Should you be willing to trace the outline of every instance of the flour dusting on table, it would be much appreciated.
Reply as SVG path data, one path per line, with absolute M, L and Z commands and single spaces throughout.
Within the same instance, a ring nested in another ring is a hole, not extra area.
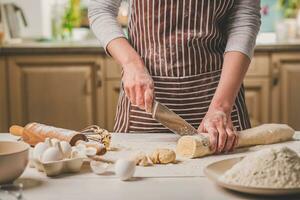
M 245 158 L 236 164 L 224 174 L 220 178 L 221 181 L 231 184 L 254 187 L 277 188 L 300 188 L 300 158 L 296 152 L 287 147 L 280 147 L 278 148 L 272 148 L 264 149 L 246 156 Z

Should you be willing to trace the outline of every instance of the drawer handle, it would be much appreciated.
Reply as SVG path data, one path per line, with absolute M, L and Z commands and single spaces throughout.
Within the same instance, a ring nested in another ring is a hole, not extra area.
M 279 79 L 278 77 L 274 77 L 272 81 L 272 85 L 274 86 L 278 85 Z
M 98 87 L 102 87 L 102 81 L 99 77 L 96 84 L 97 86 Z
M 278 64 L 276 63 L 274 63 L 273 70 L 273 74 L 272 85 L 274 86 L 278 85 L 279 81 L 279 71 Z
M 120 91 L 120 87 L 114 87 L 114 91 L 119 93 Z
M 97 70 L 96 79 L 96 86 L 98 87 L 102 87 L 102 74 L 100 69 Z

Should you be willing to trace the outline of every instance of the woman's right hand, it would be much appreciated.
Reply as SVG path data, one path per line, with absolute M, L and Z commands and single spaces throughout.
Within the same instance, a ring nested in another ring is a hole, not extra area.
M 135 60 L 124 65 L 123 66 L 123 75 L 122 80 L 125 92 L 128 98 L 130 99 L 131 103 L 137 106 L 142 109 L 144 109 L 148 112 L 150 113 L 152 109 L 152 105 L 154 98 L 154 85 L 153 80 L 141 59 L 137 60 Z

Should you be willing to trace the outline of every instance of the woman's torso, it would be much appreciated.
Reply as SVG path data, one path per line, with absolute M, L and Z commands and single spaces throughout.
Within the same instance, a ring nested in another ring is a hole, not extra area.
M 176 77 L 191 76 L 222 69 L 223 55 L 227 41 L 226 30 L 226 25 L 229 12 L 233 5 L 234 0 L 140 0 L 132 0 L 131 12 L 129 24 L 129 31 L 130 41 L 134 47 L 143 59 L 151 75 L 156 76 L 171 76 Z
M 226 30 L 226 26 L 229 12 L 233 5 L 234 0 L 132 0 L 131 12 L 129 24 L 129 40 L 132 45 L 141 56 L 149 72 L 153 79 L 155 88 L 155 98 L 179 115 L 196 128 L 197 128 L 207 111 L 220 79 L 224 52 L 227 41 Z M 130 103 L 124 92 L 125 91 L 121 91 L 114 130 L 117 132 L 171 132 L 154 120 L 150 114 Z M 231 116 L 234 125 L 238 130 L 250 127 L 247 111 L 245 104 L 243 87 L 238 94 Z

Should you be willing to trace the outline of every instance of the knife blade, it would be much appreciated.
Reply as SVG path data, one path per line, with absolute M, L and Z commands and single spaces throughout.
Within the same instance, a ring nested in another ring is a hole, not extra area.
M 176 134 L 183 136 L 184 135 L 193 135 L 198 133 L 196 129 L 182 118 L 174 112 L 159 102 L 154 100 L 152 108 L 152 117 L 159 122 Z

